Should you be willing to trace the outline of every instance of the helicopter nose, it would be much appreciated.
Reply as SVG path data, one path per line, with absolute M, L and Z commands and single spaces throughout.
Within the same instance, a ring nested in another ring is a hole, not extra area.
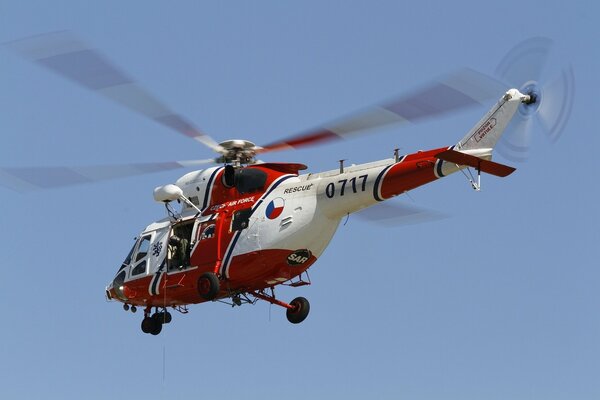
M 127 290 L 126 286 L 122 285 L 114 287 L 113 288 L 114 296 L 118 301 L 125 302 L 129 300 L 128 296 L 126 294 Z
M 105 298 L 109 301 L 115 300 L 117 301 L 124 302 L 128 300 L 127 296 L 125 294 L 126 288 L 122 284 L 119 286 L 115 286 L 113 280 L 105 289 Z
M 128 299 L 125 293 L 125 288 L 124 283 L 126 272 L 123 270 L 118 273 L 115 277 L 112 282 L 106 290 L 106 294 L 107 298 L 111 299 L 115 299 L 119 301 L 127 301 Z

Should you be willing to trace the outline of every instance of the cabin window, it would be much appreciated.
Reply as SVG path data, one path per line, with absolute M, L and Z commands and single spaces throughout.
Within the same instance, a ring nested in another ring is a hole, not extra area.
M 235 184 L 238 191 L 241 194 L 251 193 L 256 191 L 263 190 L 265 186 L 267 178 L 267 174 L 263 171 L 258 169 L 252 168 L 246 168 L 238 171 L 236 176 L 236 180 Z
M 203 229 L 200 238 L 200 240 L 204 240 L 213 238 L 215 235 L 216 225 L 214 224 L 210 224 Z

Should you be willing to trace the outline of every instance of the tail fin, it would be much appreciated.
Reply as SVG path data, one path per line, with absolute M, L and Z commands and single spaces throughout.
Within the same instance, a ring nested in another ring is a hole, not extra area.
M 498 102 L 469 132 L 456 146 L 456 150 L 491 149 L 495 146 L 508 124 L 510 122 L 521 103 L 526 103 L 536 101 L 531 96 L 522 94 L 516 89 L 510 89 Z

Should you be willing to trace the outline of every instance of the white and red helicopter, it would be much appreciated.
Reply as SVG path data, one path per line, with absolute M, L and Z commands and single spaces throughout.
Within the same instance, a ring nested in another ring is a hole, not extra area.
M 175 182 L 155 189 L 154 199 L 167 205 L 168 217 L 149 224 L 142 232 L 105 291 L 107 299 L 120 301 L 126 310 L 144 309 L 141 329 L 156 336 L 172 318 L 169 308 L 188 313 L 187 305 L 211 301 L 223 301 L 236 306 L 261 300 L 284 307 L 290 323 L 300 323 L 308 316 L 310 307 L 307 299 L 299 296 L 288 303 L 276 298 L 274 288 L 279 285 L 299 287 L 310 283 L 307 272 L 324 252 L 344 217 L 461 170 L 474 170 L 477 176 L 469 180 L 474 188 L 479 191 L 481 172 L 504 177 L 516 169 L 491 160 L 493 151 L 511 120 L 517 119 L 516 135 L 504 139 L 505 155 L 520 159 L 528 146 L 520 125 L 528 124 L 531 118 L 537 118 L 553 140 L 557 138 L 569 117 L 573 92 L 573 74 L 570 68 L 563 69 L 560 78 L 543 87 L 537 79 L 551 44 L 547 38 L 529 39 L 511 50 L 497 70 L 498 79 L 515 83 L 519 89 L 501 86 L 497 80 L 471 70 L 462 70 L 410 94 L 291 138 L 260 147 L 247 140 L 229 140 L 218 143 L 158 101 L 98 53 L 68 32 L 59 32 L 19 40 L 7 45 L 17 53 L 77 83 L 205 145 L 220 155 L 216 159 L 119 166 L 70 168 L 0 168 L 0 182 L 16 190 L 55 187 L 209 163 L 218 165 L 187 173 Z M 257 161 L 256 155 L 314 144 L 355 134 L 366 129 L 394 123 L 413 122 L 483 102 L 494 95 L 498 100 L 490 109 L 456 144 L 404 155 L 395 150 L 391 158 L 359 165 L 343 166 L 327 172 L 301 173 L 308 168 L 304 164 Z M 534 75 L 522 78 L 523 69 Z M 173 202 L 181 204 L 176 211 Z

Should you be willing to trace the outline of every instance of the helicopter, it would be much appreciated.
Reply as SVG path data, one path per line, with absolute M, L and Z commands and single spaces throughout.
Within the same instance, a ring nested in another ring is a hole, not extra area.
M 481 190 L 481 172 L 504 178 L 514 172 L 516 168 L 491 160 L 497 145 L 504 145 L 503 156 L 519 161 L 526 156 L 528 141 L 524 125 L 537 118 L 551 139 L 557 139 L 569 118 L 574 82 L 572 70 L 565 68 L 558 79 L 544 86 L 538 76 L 551 46 L 549 38 L 531 38 L 511 49 L 496 71 L 496 78 L 468 69 L 458 71 L 400 98 L 366 109 L 304 133 L 263 146 L 244 139 L 235 139 L 218 142 L 164 105 L 99 53 L 69 32 L 55 32 L 10 42 L 7 46 L 18 54 L 90 90 L 200 143 L 219 155 L 215 159 L 118 166 L 66 168 L 0 168 L 0 183 L 17 190 L 57 187 L 177 168 L 214 164 L 207 168 L 186 173 L 174 182 L 154 188 L 154 200 L 165 205 L 167 216 L 148 225 L 138 236 L 129 253 L 105 289 L 105 298 L 122 303 L 125 310 L 134 312 L 143 307 L 142 332 L 157 336 L 172 320 L 171 309 L 187 314 L 191 304 L 218 301 L 237 306 L 264 301 L 285 308 L 288 321 L 294 324 L 302 323 L 310 313 L 310 302 L 301 295 L 286 303 L 275 295 L 275 286 L 284 285 L 296 288 L 311 284 L 308 272 L 326 249 L 344 217 L 460 171 L 465 172 L 473 189 Z M 487 113 L 454 144 L 403 155 L 394 148 L 390 158 L 346 167 L 341 160 L 338 168 L 326 172 L 304 173 L 308 166 L 300 163 L 259 161 L 256 157 L 271 152 L 298 148 L 348 137 L 369 129 L 386 125 L 417 122 L 485 102 L 495 97 L 495 101 Z M 512 136 L 504 134 L 511 123 L 514 127 Z M 512 83 L 516 86 L 508 89 L 502 81 Z M 522 77 L 523 69 L 533 76 Z

